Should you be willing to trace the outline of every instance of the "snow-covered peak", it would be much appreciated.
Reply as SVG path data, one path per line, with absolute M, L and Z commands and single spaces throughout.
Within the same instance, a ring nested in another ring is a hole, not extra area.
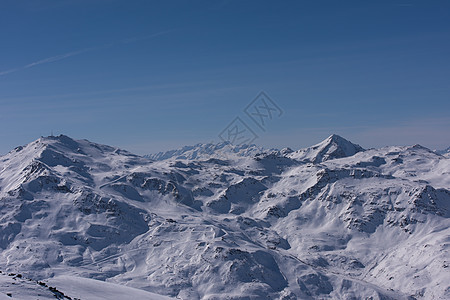
M 290 158 L 301 161 L 308 161 L 314 163 L 318 163 L 329 160 L 334 159 L 348 157 L 365 150 L 361 146 L 354 144 L 340 136 L 335 134 L 333 134 L 323 141 L 313 146 L 303 149 L 294 152 L 287 155 Z
M 202 160 L 213 158 L 219 158 L 221 159 L 231 157 L 246 157 L 253 156 L 257 154 L 274 150 L 272 149 L 268 150 L 255 144 L 247 145 L 246 144 L 240 145 L 233 145 L 228 142 L 222 142 L 218 143 L 200 143 L 190 146 L 185 146 L 178 149 L 161 152 L 155 154 L 145 155 L 150 159 L 158 161 L 173 159 Z
M 82 181 L 84 185 L 95 185 L 92 174 L 114 171 L 118 173 L 125 171 L 133 167 L 149 163 L 149 160 L 114 147 L 94 143 L 87 140 L 76 140 L 64 135 L 54 136 L 42 137 L 26 145 L 17 147 L 5 155 L 0 157 L 0 178 L 2 178 L 3 188 L 0 192 L 0 196 L 6 193 L 16 193 L 26 189 L 29 183 L 38 178 L 45 178 L 54 182 L 63 182 L 76 179 Z
M 60 135 L 58 136 L 54 136 L 42 137 L 33 143 L 42 144 L 48 146 L 49 148 L 68 153 L 79 153 L 87 155 L 95 156 L 102 155 L 100 156 L 107 155 L 113 153 L 121 155 L 130 156 L 137 156 L 125 150 L 110 146 L 96 143 L 90 141 L 85 139 L 79 140 L 75 140 L 65 135 Z
M 98 156 L 106 156 L 111 154 L 115 154 L 133 157 L 138 157 L 136 155 L 124 150 L 118 148 L 91 142 L 85 139 L 81 140 L 76 140 L 64 135 L 57 136 L 52 136 L 42 137 L 26 145 L 17 147 L 3 157 L 22 156 L 26 155 L 33 156 L 37 156 L 41 155 L 43 151 L 51 151 L 63 153 L 66 155 L 77 154 L 89 156 L 95 158 Z
M 127 163 L 133 165 L 141 163 L 143 161 L 147 162 L 148 160 L 121 149 L 105 145 L 94 143 L 87 140 L 76 140 L 64 135 L 54 136 L 42 137 L 24 146 L 19 146 L 2 157 L 2 162 L 10 165 L 10 166 L 19 164 L 24 167 L 36 161 L 40 162 L 47 166 L 56 166 L 58 165 L 67 167 L 82 164 L 89 164 L 93 162 L 97 164 L 104 163 L 112 163 L 117 166 Z

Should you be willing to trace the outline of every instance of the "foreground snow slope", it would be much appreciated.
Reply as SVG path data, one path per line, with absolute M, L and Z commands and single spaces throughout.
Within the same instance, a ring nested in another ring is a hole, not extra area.
M 70 276 L 58 276 L 44 281 L 49 285 L 57 287 L 67 295 L 69 295 L 73 298 L 95 300 L 100 300 L 104 299 L 113 300 L 134 299 L 159 300 L 168 300 L 173 298 L 159 295 L 123 285 L 116 284 L 92 279 Z
M 112 300 L 135 299 L 162 300 L 174 299 L 168 297 L 125 286 L 92 279 L 69 276 L 60 276 L 52 278 L 48 280 L 40 281 L 35 281 L 25 277 L 21 274 L 6 274 L 0 273 L 0 299 L 56 299 L 83 299 L 98 300 L 105 299 Z
M 19 272 L 28 278 L 47 281 L 90 299 L 99 295 L 95 291 L 102 283 L 89 287 L 93 279 L 183 299 L 356 299 L 370 297 L 377 299 L 446 299 L 450 298 L 449 275 L 450 160 L 421 146 L 394 147 L 366 150 L 334 134 L 313 147 L 296 151 L 264 151 L 259 154 L 201 156 L 204 158 L 152 160 L 115 148 L 65 136 L 42 138 L 0 157 L 0 267 L 7 272 Z M 76 280 L 61 276 L 82 278 Z

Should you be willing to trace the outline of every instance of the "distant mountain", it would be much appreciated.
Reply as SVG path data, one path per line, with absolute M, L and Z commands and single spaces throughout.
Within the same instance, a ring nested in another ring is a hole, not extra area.
M 317 163 L 331 159 L 340 158 L 351 156 L 360 151 L 364 151 L 364 149 L 358 145 L 352 143 L 337 135 L 334 134 L 329 137 L 320 143 L 311 147 L 294 151 L 290 148 L 286 148 L 279 150 L 273 148 L 267 149 L 254 145 L 233 145 L 229 142 L 198 144 L 191 146 L 187 146 L 177 149 L 144 156 L 156 161 L 167 160 L 175 160 L 179 159 L 196 160 L 215 158 L 225 158 L 230 156 L 237 157 L 252 157 L 258 155 L 266 155 L 277 152 L 278 154 L 300 161 L 307 161 Z
M 181 159 L 198 160 L 214 158 L 225 158 L 229 156 L 253 156 L 260 153 L 265 153 L 276 149 L 267 149 L 254 145 L 233 145 L 228 142 L 223 142 L 219 143 L 201 143 L 191 146 L 185 146 L 177 149 L 144 156 L 157 161 L 172 159 L 172 160 Z
M 448 156 L 450 155 L 450 147 L 447 148 L 443 150 L 436 150 L 435 152 L 441 155 Z
M 45 137 L 16 148 L 0 158 L 0 298 L 39 298 L 123 299 L 127 298 L 168 299 L 160 295 L 184 299 L 450 299 L 448 238 L 450 233 L 450 159 L 419 145 L 366 150 L 334 134 L 315 146 L 296 151 L 285 149 L 254 154 L 247 148 L 228 148 L 202 144 L 152 160 L 116 148 L 63 136 Z
M 288 154 L 287 157 L 297 160 L 302 161 L 306 161 L 314 163 L 318 163 L 332 159 L 348 157 L 365 150 L 361 146 L 354 144 L 347 140 L 337 135 L 333 134 L 326 139 L 320 143 L 310 147 L 293 152 Z

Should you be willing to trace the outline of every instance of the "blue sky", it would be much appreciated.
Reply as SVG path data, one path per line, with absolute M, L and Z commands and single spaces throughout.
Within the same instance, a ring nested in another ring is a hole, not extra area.
M 237 116 L 259 135 L 255 143 L 265 146 L 298 148 L 311 145 L 335 132 L 365 147 L 376 147 L 393 144 L 404 145 L 418 143 L 433 149 L 450 147 L 450 2 L 402 0 L 375 1 L 141 1 L 98 0 L 2 0 L 0 6 L 0 152 L 5 153 L 13 148 L 54 132 L 121 147 L 136 153 L 143 154 L 200 142 L 219 141 L 218 135 Z M 264 131 L 255 125 L 243 111 L 260 91 L 265 91 L 283 111 L 282 116 L 269 121 Z

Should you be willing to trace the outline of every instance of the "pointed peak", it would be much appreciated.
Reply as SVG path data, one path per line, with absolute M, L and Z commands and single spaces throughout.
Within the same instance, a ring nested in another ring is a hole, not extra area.
M 411 146 L 406 149 L 411 150 L 420 150 L 436 154 L 440 154 L 435 151 L 430 150 L 430 149 L 419 144 L 414 144 L 416 145 Z
M 330 144 L 334 143 L 335 144 L 342 147 L 348 147 L 350 146 L 360 150 L 360 151 L 365 150 L 359 145 L 355 144 L 339 135 L 335 134 L 333 134 L 331 135 L 320 143 L 315 146 Z
M 330 139 L 334 139 L 332 140 L 340 139 L 344 139 L 342 137 L 336 134 L 332 134 L 327 138 Z
M 319 163 L 328 160 L 346 157 L 351 156 L 359 152 L 364 150 L 360 145 L 354 144 L 346 139 L 336 134 L 333 134 L 321 142 L 309 148 L 301 149 L 289 155 L 292 158 L 299 160 L 309 161 L 315 163 Z
M 280 150 L 281 155 L 286 155 L 294 152 L 291 148 L 287 147 L 284 148 Z
M 330 135 L 327 139 L 326 139 L 322 142 L 328 141 L 332 141 L 337 143 L 348 142 L 346 143 L 351 143 L 350 141 L 344 138 L 339 135 L 335 134 Z
M 429 150 L 429 149 L 419 144 L 415 144 L 412 146 L 408 148 L 413 149 L 425 149 Z

